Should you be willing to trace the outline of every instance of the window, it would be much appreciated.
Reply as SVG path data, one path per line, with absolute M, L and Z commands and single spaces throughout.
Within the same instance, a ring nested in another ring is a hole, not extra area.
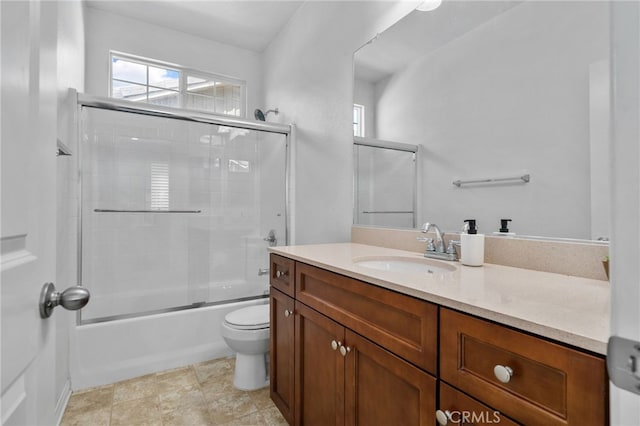
M 354 104 L 353 113 L 353 122 L 354 136 L 363 137 L 365 136 L 364 125 L 364 113 L 365 107 L 362 105 Z
M 110 66 L 110 96 L 119 99 L 189 109 L 199 110 L 237 117 L 245 117 L 245 94 L 246 82 L 182 67 L 144 59 L 124 54 L 112 52 Z
M 150 166 L 151 190 L 151 201 L 150 210 L 166 211 L 169 210 L 169 165 L 166 163 L 158 163 L 152 162 Z

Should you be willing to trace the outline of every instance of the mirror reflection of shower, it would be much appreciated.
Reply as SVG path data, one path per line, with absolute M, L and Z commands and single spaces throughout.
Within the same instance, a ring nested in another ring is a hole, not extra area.
M 263 111 L 259 109 L 255 109 L 254 114 L 255 119 L 259 121 L 266 121 L 266 116 L 268 116 L 268 114 L 272 112 L 276 115 L 280 114 L 278 108 L 274 108 L 276 109 L 270 109 L 263 113 Z

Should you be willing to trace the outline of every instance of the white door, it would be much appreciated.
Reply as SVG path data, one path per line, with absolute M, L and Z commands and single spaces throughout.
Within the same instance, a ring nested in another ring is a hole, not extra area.
M 56 7 L 54 2 L 20 1 L 0 1 L 1 32 L 1 152 L 1 282 L 1 424 L 19 424 L 38 425 L 55 424 L 54 366 L 55 362 L 55 328 L 51 319 L 44 320 L 39 317 L 38 303 L 40 290 L 44 282 L 55 280 L 56 217 L 56 175 L 55 171 L 56 127 Z
M 616 1 L 612 3 L 612 57 L 613 97 L 612 110 L 613 140 L 611 153 L 612 165 L 611 183 L 612 205 L 611 282 L 612 292 L 611 315 L 611 334 L 640 342 L 640 119 L 640 3 Z M 611 425 L 640 425 L 640 396 L 611 385 Z

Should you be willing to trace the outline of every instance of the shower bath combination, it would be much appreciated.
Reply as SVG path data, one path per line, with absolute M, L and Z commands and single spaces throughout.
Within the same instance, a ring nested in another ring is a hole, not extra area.
M 222 335 L 221 326 L 227 313 L 247 307 L 266 304 L 270 277 L 262 272 L 269 264 L 267 249 L 275 240 L 287 245 L 287 150 L 291 139 L 290 126 L 202 114 L 193 117 L 187 112 L 160 106 L 137 105 L 78 94 L 79 147 L 80 227 L 78 261 L 81 269 L 79 282 L 91 292 L 91 301 L 76 318 L 78 325 L 93 324 L 89 327 L 77 327 L 77 357 L 81 359 L 73 378 L 79 388 L 90 387 L 232 354 Z
M 267 115 L 272 112 L 276 115 L 280 114 L 279 113 L 278 107 L 274 109 L 270 109 L 263 113 L 263 111 L 259 109 L 255 109 L 254 114 L 255 119 L 259 121 L 263 121 L 264 122 Z

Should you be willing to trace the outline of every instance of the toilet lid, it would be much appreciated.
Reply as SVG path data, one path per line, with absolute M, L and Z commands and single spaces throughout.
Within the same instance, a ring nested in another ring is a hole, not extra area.
M 225 316 L 225 322 L 234 327 L 240 329 L 253 329 L 268 328 L 270 320 L 269 315 L 269 304 L 264 304 L 262 305 L 252 306 L 233 311 Z

